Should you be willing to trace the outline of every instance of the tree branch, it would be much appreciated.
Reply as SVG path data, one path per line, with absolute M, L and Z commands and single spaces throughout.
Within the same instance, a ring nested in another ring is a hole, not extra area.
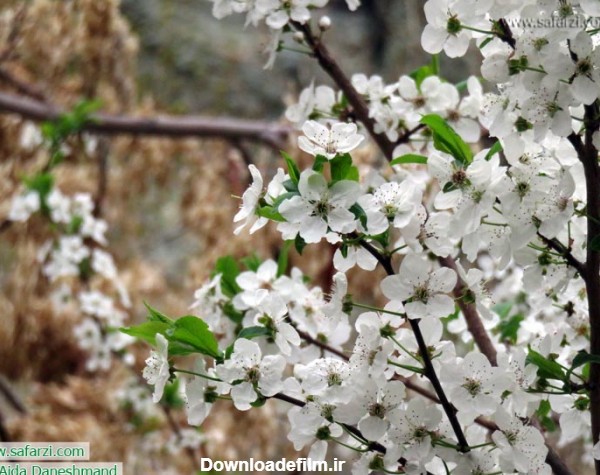
M 493 366 L 497 366 L 497 351 L 488 333 L 483 324 L 480 316 L 474 303 L 467 303 L 463 297 L 468 290 L 468 286 L 459 275 L 455 260 L 449 256 L 437 259 L 441 265 L 454 270 L 457 276 L 457 282 L 453 291 L 454 298 L 462 312 L 466 321 L 468 329 L 480 351 L 484 354 Z
M 593 104 L 585 107 L 584 123 L 585 127 L 585 143 L 580 135 L 572 133 L 568 138 L 575 149 L 584 169 L 587 199 L 587 237 L 585 271 L 584 277 L 588 302 L 590 326 L 590 353 L 595 356 L 600 356 L 600 254 L 592 243 L 600 234 L 600 191 L 598 187 L 600 183 L 600 167 L 598 163 L 598 151 L 593 143 L 593 134 L 600 128 L 598 100 Z M 589 383 L 590 387 L 590 405 L 592 438 L 595 445 L 600 439 L 600 364 L 592 361 L 590 365 Z M 595 460 L 595 474 L 600 475 L 600 460 Z
M 460 452 L 468 452 L 470 448 L 457 417 L 457 409 L 451 404 L 446 395 L 433 366 L 427 345 L 420 329 L 418 319 L 408 319 L 410 325 L 412 329 L 419 348 L 419 352 L 423 361 L 424 367 L 424 374 L 432 385 L 439 401 L 447 416 L 451 426 L 456 436 Z M 384 268 L 388 275 L 395 275 L 389 256 L 383 256 L 371 245 L 363 240 L 361 240 L 361 246 L 373 255 Z
M 300 330 L 297 327 L 296 330 L 300 337 L 305 341 L 310 344 L 312 344 L 329 353 L 334 354 L 342 359 L 347 361 L 348 359 L 347 355 L 342 351 L 332 347 L 314 338 L 307 333 Z
M 363 124 L 388 160 L 392 160 L 395 146 L 384 134 L 379 134 L 374 131 L 375 123 L 369 114 L 369 108 L 364 99 L 353 86 L 350 80 L 332 56 L 329 51 L 320 38 L 314 35 L 309 25 L 292 21 L 291 24 L 296 30 L 302 32 L 305 40 L 308 46 L 323 69 L 334 81 L 344 94 L 350 104 L 357 119 Z
M 538 237 L 550 248 L 558 252 L 565 259 L 567 263 L 575 269 L 581 276 L 585 281 L 586 277 L 586 267 L 584 263 L 575 258 L 569 248 L 568 248 L 557 239 L 556 238 L 550 239 L 542 235 L 538 232 Z
M 97 113 L 90 116 L 89 120 L 82 129 L 88 132 L 115 135 L 123 134 L 174 137 L 211 137 L 227 139 L 244 139 L 260 142 L 278 150 L 284 147 L 286 140 L 292 134 L 292 129 L 285 125 L 267 122 L 238 119 L 197 116 L 175 116 L 135 117 Z M 17 114 L 26 119 L 39 122 L 58 120 L 64 111 L 50 104 L 16 95 L 0 92 L 0 112 Z

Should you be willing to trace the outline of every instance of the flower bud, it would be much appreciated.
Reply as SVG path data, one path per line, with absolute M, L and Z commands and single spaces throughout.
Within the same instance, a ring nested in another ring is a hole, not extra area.
M 293 36 L 294 41 L 298 43 L 303 44 L 304 42 L 304 34 L 301 32 L 295 32 Z
M 331 26 L 332 22 L 329 16 L 322 16 L 320 19 L 318 24 L 321 31 L 325 31 L 329 29 Z

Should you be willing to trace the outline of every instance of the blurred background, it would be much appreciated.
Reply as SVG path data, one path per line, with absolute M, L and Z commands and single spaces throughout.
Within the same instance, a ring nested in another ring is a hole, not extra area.
M 39 104 L 47 109 L 69 110 L 83 100 L 99 100 L 101 112 L 134 117 L 188 114 L 266 120 L 286 125 L 282 117 L 284 110 L 310 82 L 330 84 L 310 57 L 287 51 L 279 54 L 273 70 L 264 71 L 265 56 L 261 54 L 268 32 L 243 26 L 244 17 L 234 15 L 219 22 L 211 16 L 212 3 L 201 0 L 1 0 L 0 5 L 0 91 L 4 101 L 0 108 L 0 437 L 15 441 L 90 441 L 93 461 L 124 461 L 126 474 L 194 473 L 194 458 L 232 459 L 297 457 L 286 439 L 286 419 L 272 402 L 257 410 L 239 414 L 226 403 L 218 405 L 201 431 L 188 428 L 181 401 L 175 394 L 169 407 L 153 406 L 147 389 L 138 382 L 149 347 L 138 343 L 131 348 L 136 360 L 131 368 L 116 358 L 108 370 L 91 371 L 85 366 L 90 355 L 78 345 L 72 330 L 83 318 L 77 304 L 60 296 L 65 284 L 75 293 L 89 283 L 72 280 L 51 284 L 43 274 L 37 256 L 44 243 L 56 233 L 48 223 L 35 217 L 25 223 L 11 223 L 7 218 L 13 197 L 22 191 L 22 179 L 42 171 L 50 156 L 39 127 L 6 105 L 6 100 Z M 276 150 L 261 143 L 204 138 L 160 138 L 137 135 L 102 136 L 86 134 L 71 135 L 64 145 L 65 160 L 53 170 L 57 186 L 67 195 L 82 192 L 93 195 L 96 215 L 108 222 L 108 251 L 113 255 L 122 280 L 130 294 L 132 306 L 126 310 L 128 325 L 145 319 L 144 300 L 170 315 L 186 315 L 195 290 L 207 279 L 218 257 L 229 254 L 240 257 L 256 252 L 263 260 L 277 255 L 282 241 L 270 227 L 251 237 L 246 234 L 234 237 L 232 220 L 248 182 L 247 164 L 252 161 L 269 177 L 280 164 Z M 429 61 L 419 46 L 424 21 L 421 0 L 363 0 L 363 7 L 351 14 L 343 1 L 333 0 L 325 11 L 334 22 L 324 39 L 347 73 L 379 74 L 389 82 Z M 331 249 L 326 244 L 307 248 L 302 258 L 292 255 L 293 262 L 327 292 L 331 283 Z M 456 83 L 476 73 L 477 57 L 469 55 L 459 60 L 442 59 L 443 75 Z M 369 301 L 379 298 L 356 271 L 352 292 Z M 284 147 L 301 160 L 291 133 Z M 370 164 L 378 155 L 374 149 L 358 158 Z

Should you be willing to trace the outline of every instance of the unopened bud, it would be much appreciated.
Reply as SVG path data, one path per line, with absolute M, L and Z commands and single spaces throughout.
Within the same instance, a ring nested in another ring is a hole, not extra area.
M 322 16 L 320 19 L 318 24 L 321 31 L 325 31 L 329 29 L 331 26 L 332 22 L 329 16 Z
M 304 34 L 301 32 L 295 32 L 293 36 L 294 41 L 295 41 L 298 43 L 303 44 L 304 42 Z

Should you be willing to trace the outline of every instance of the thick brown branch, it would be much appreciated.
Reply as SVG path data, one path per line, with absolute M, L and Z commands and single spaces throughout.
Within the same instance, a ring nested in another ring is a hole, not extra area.
M 112 135 L 120 135 L 124 134 L 172 137 L 210 137 L 228 139 L 245 139 L 264 143 L 276 149 L 281 149 L 292 131 L 290 127 L 275 123 L 238 119 L 197 116 L 169 116 L 139 117 L 123 116 L 99 113 L 90 115 L 90 119 L 83 127 L 83 131 Z M 59 119 L 63 111 L 56 107 L 46 103 L 16 95 L 0 92 L 0 112 L 17 114 L 26 119 L 39 122 Z
M 465 294 L 469 291 L 468 287 L 458 273 L 456 263 L 452 257 L 449 256 L 444 258 L 439 258 L 439 262 L 443 266 L 454 270 L 457 275 L 457 282 L 453 292 L 454 297 L 460 308 L 467 324 L 467 327 L 480 351 L 485 355 L 493 366 L 497 366 L 497 351 L 484 326 L 474 303 L 468 303 L 464 298 Z
M 585 279 L 589 311 L 590 329 L 590 354 L 600 357 L 600 254 L 592 242 L 600 236 L 600 167 L 598 163 L 598 151 L 593 143 L 593 135 L 600 127 L 598 100 L 593 104 L 585 107 L 584 123 L 586 127 L 585 132 L 585 143 L 578 134 L 571 134 L 568 138 L 575 149 L 584 169 L 586 185 L 587 213 L 587 237 L 585 271 L 586 269 Z M 592 362 L 590 366 L 589 384 L 590 388 L 590 405 L 592 436 L 594 445 L 600 440 L 600 364 Z M 595 460 L 595 474 L 600 475 L 600 460 Z

